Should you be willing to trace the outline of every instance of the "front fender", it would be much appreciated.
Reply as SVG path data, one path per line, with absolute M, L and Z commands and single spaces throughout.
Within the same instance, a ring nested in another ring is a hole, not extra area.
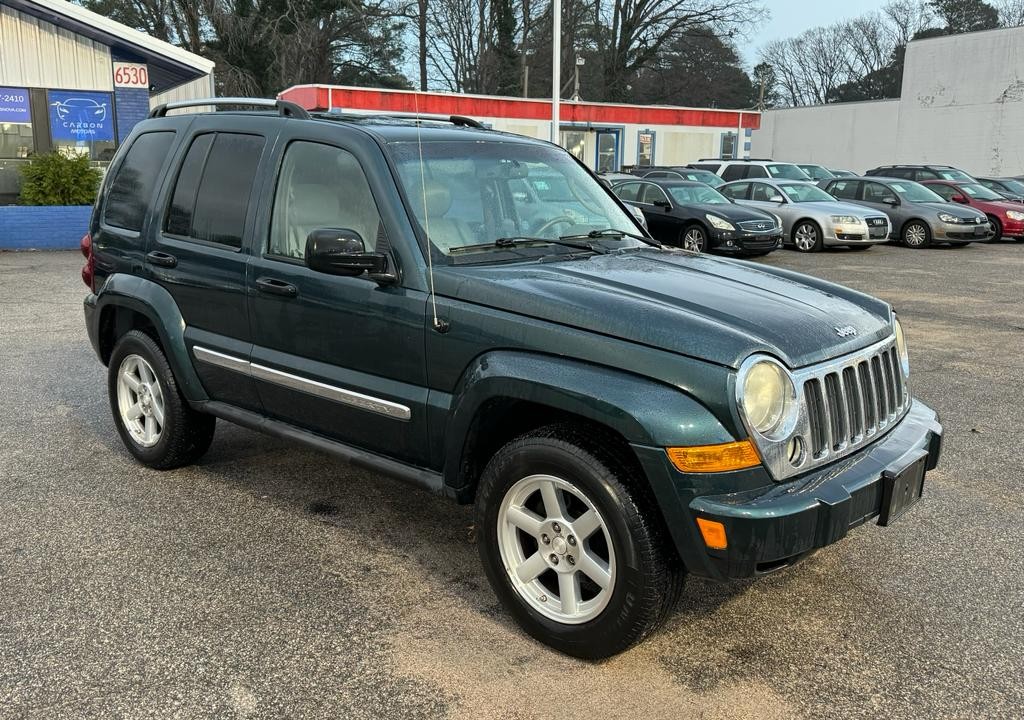
M 698 401 L 669 385 L 611 368 L 560 357 L 516 351 L 495 351 L 479 356 L 464 372 L 453 395 L 451 412 L 445 437 L 445 481 L 450 487 L 458 488 L 465 482 L 459 474 L 471 427 L 480 409 L 490 400 L 509 399 L 536 403 L 598 423 L 615 431 L 632 444 L 661 447 L 723 443 L 735 440 L 718 419 Z
M 100 333 L 104 325 L 105 314 L 121 307 L 130 309 L 148 318 L 158 334 L 161 344 L 182 393 L 189 402 L 201 402 L 209 399 L 192 364 L 184 338 L 185 322 L 173 297 L 159 284 L 141 277 L 122 273 L 114 273 L 107 278 L 94 300 L 87 300 L 87 304 L 91 304 L 89 332 L 95 348 L 100 349 Z

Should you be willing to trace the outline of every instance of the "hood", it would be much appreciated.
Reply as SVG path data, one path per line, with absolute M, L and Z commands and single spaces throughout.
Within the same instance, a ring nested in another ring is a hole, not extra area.
M 698 204 L 687 204 L 688 207 L 696 208 L 704 212 L 720 216 L 728 220 L 738 222 L 760 220 L 771 220 L 774 224 L 774 217 L 765 211 L 733 203 L 724 204 L 720 203 Z
M 980 218 L 985 219 L 986 217 L 981 211 L 958 203 L 948 202 L 932 202 L 928 203 L 921 203 L 921 205 L 935 209 L 938 212 L 943 212 L 962 219 L 975 219 Z
M 489 266 L 449 267 L 435 269 L 435 284 L 439 295 L 589 331 L 736 368 L 751 352 L 770 352 L 792 368 L 798 368 L 858 350 L 892 335 L 889 304 L 862 293 L 797 273 L 748 262 L 721 259 L 683 252 L 642 249 L 567 261 Z M 554 353 L 566 353 L 566 348 L 537 348 Z

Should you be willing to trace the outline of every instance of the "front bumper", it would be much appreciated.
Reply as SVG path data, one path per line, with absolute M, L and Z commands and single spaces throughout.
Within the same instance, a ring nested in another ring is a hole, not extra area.
M 986 240 L 993 235 L 988 225 L 967 225 L 947 223 L 938 223 L 932 227 L 933 240 L 948 240 L 961 242 L 982 241 Z
M 746 577 L 779 569 L 795 563 L 815 550 L 838 541 L 851 529 L 879 515 L 882 509 L 882 478 L 884 473 L 901 471 L 926 452 L 925 470 L 932 470 L 940 459 L 942 428 L 936 412 L 915 399 L 905 417 L 878 441 L 849 456 L 793 480 L 730 493 L 693 495 L 692 486 L 709 487 L 709 475 L 691 477 L 672 470 L 677 497 L 684 509 L 674 521 L 682 525 L 670 528 L 686 568 L 694 574 L 720 579 Z M 696 524 L 697 517 L 721 522 L 725 527 L 728 542 L 726 549 L 716 550 L 705 547 Z M 650 462 L 644 462 L 645 468 L 650 471 Z M 665 513 L 672 524 L 671 513 Z
M 859 223 L 838 225 L 832 224 L 825 226 L 823 240 L 825 245 L 877 244 L 885 242 L 889 239 L 890 229 L 888 225 L 877 226 L 869 225 L 863 221 Z
M 781 227 L 773 232 L 767 233 L 738 229 L 734 231 L 725 231 L 712 228 L 710 232 L 710 244 L 712 249 L 722 252 L 735 253 L 767 252 L 780 248 L 782 244 L 782 238 Z
M 1024 221 L 1016 221 L 1006 218 L 1001 220 L 1002 224 L 1002 237 L 1019 238 L 1024 237 Z

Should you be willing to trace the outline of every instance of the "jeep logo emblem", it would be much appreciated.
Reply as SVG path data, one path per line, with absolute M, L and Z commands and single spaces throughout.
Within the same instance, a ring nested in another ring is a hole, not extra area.
M 847 326 L 835 327 L 834 329 L 838 336 L 842 338 L 857 336 L 857 329 L 850 325 L 845 325 Z

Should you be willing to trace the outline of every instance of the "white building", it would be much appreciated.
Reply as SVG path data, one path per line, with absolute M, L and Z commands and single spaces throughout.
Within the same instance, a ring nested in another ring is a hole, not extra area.
M 750 156 L 749 136 L 761 121 L 759 112 L 717 109 L 562 101 L 560 113 L 560 143 L 590 167 L 599 171 L 614 171 L 629 166 L 684 165 L 702 158 L 733 157 L 738 135 L 744 136 L 740 157 Z M 426 117 L 468 116 L 496 129 L 542 139 L 550 139 L 551 100 L 318 85 L 298 85 L 284 91 L 277 97 L 292 101 L 310 110 L 362 113 L 418 113 Z
M 846 103 L 766 111 L 760 129 L 753 133 L 752 152 L 753 156 L 819 164 L 861 172 L 885 163 L 950 164 L 975 175 L 1008 176 L 1024 174 L 1024 28 L 1011 28 L 940 37 L 911 42 L 907 48 L 901 95 L 900 99 L 857 103 Z

